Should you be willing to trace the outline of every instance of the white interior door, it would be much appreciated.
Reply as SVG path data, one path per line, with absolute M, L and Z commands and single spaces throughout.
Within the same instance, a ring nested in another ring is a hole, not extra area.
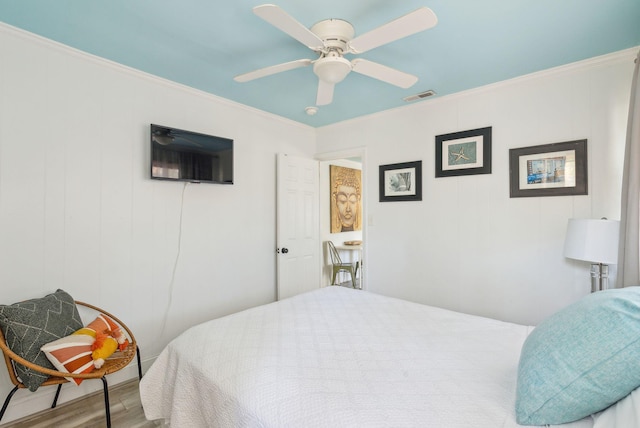
M 319 197 L 319 164 L 316 160 L 292 156 L 285 154 L 278 154 L 277 161 L 277 299 L 281 300 L 303 292 L 319 288 L 320 284 Z

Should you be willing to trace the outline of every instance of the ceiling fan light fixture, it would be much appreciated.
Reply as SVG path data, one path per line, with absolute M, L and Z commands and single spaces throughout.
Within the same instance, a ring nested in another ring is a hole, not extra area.
M 167 135 L 153 135 L 153 140 L 159 144 L 165 146 L 170 145 L 173 140 L 173 138 Z
M 313 70 L 319 79 L 325 82 L 335 84 L 341 82 L 349 73 L 352 69 L 351 62 L 343 57 L 337 56 L 329 56 L 318 59 L 314 64 Z

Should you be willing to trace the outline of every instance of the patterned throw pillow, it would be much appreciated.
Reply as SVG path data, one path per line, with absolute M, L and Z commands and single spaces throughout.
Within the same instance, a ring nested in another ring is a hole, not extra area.
M 82 322 L 73 298 L 67 293 L 60 289 L 42 298 L 28 300 L 10 305 L 0 305 L 0 324 L 9 348 L 22 357 L 35 364 L 52 369 L 55 369 L 41 350 L 43 345 L 66 336 L 83 327 Z M 35 391 L 46 380 L 48 376 L 17 364 L 16 369 L 18 376 L 30 391 Z
M 97 337 L 106 333 L 113 334 L 121 334 L 118 326 L 110 317 L 100 313 L 95 320 L 86 326 L 70 335 L 44 345 L 41 349 L 58 371 L 72 373 L 89 373 L 95 368 L 101 366 L 107 358 L 113 354 L 118 347 L 118 342 L 116 338 L 109 336 L 96 342 Z M 70 377 L 65 378 L 79 386 L 84 379 Z
M 41 349 L 58 371 L 78 374 L 91 372 L 95 368 L 92 356 L 92 346 L 95 340 L 92 336 L 81 334 L 73 334 L 44 345 Z M 84 379 L 70 377 L 65 378 L 79 386 Z

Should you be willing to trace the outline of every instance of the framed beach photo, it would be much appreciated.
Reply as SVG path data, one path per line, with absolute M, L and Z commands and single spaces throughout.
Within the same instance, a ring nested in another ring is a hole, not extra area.
M 379 198 L 380 202 L 400 201 L 422 201 L 422 161 L 411 162 L 383 165 L 379 165 Z
M 587 139 L 579 140 L 513 149 L 509 149 L 510 183 L 510 197 L 560 196 L 573 195 L 588 195 L 587 170 Z
M 486 127 L 477 129 L 440 135 L 436 136 L 436 177 L 442 177 L 468 175 L 483 174 L 491 174 L 492 144 L 492 127 Z

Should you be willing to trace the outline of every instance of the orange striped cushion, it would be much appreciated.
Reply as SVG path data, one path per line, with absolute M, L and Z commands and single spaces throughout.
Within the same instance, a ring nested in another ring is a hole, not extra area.
M 82 334 L 89 335 L 95 338 L 97 332 L 110 332 L 118 327 L 110 318 L 103 314 L 99 314 L 97 318 L 83 328 L 73 333 L 74 334 Z
M 73 334 L 44 345 L 41 349 L 58 371 L 72 373 L 90 373 L 94 368 L 91 347 L 94 341 L 93 337 L 86 335 L 81 335 Z M 66 379 L 73 382 L 78 385 L 84 380 L 82 379 L 66 377 Z

